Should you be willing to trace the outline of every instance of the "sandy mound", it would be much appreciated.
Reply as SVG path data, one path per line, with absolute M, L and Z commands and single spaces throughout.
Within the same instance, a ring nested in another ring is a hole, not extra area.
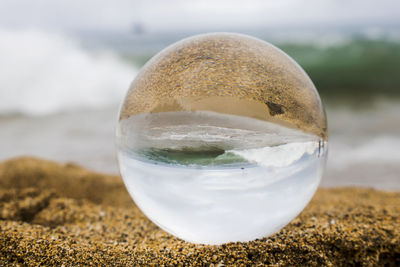
M 258 264 L 289 265 L 400 265 L 400 193 L 391 193 L 358 188 L 320 189 L 308 207 L 289 225 L 273 236 L 246 243 L 233 243 L 217 246 L 193 245 L 175 238 L 161 230 L 147 219 L 132 202 L 119 177 L 94 173 L 72 164 L 64 165 L 32 158 L 19 158 L 0 163 L 0 265 L 20 264 L 35 265 L 75 265 L 79 264 L 110 265 L 178 264 L 183 265 L 228 265 L 237 264 L 254 265 Z

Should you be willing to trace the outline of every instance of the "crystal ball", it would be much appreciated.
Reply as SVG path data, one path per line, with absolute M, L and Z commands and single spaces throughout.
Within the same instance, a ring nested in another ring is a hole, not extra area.
M 236 241 L 248 241 L 268 236 L 280 230 L 301 212 L 313 196 L 319 184 L 325 165 L 327 150 L 327 124 L 324 110 L 318 92 L 309 77 L 296 62 L 283 52 L 267 42 L 245 35 L 229 33 L 215 33 L 194 36 L 180 41 L 168 47 L 153 57 L 141 70 L 132 83 L 122 104 L 119 115 L 116 134 L 117 153 L 121 175 L 130 194 L 137 205 L 150 220 L 169 233 L 189 242 L 207 244 L 219 244 Z

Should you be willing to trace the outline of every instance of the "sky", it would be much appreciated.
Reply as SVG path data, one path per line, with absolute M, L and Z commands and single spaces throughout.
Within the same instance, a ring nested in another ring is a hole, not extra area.
M 37 28 L 61 31 L 114 31 L 119 32 L 130 31 L 135 23 L 141 23 L 147 31 L 152 32 L 179 30 L 220 30 L 234 28 L 280 27 L 330 25 L 361 25 L 400 24 L 400 1 L 396 0 L 258 0 L 168 0 L 34 0 L 0 0 L 0 27 L 7 28 Z

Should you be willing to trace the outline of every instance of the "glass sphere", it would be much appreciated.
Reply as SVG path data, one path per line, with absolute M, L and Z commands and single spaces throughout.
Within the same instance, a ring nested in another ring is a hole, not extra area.
M 311 80 L 298 64 L 279 49 L 264 41 L 244 35 L 225 33 L 216 33 L 196 36 L 182 40 L 161 51 L 146 64 L 133 82 L 121 106 L 116 137 L 120 170 L 127 188 L 138 207 L 156 224 L 169 233 L 190 242 L 208 244 L 219 244 L 234 241 L 248 241 L 270 235 L 282 228 L 300 213 L 310 200 L 318 187 L 325 164 L 327 141 L 327 122 L 320 98 Z

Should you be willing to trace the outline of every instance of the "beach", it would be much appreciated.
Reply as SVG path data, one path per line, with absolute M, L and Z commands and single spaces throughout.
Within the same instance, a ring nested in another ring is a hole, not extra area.
M 183 32 L 174 32 L 166 34 L 120 35 L 84 34 L 73 36 L 53 33 L 40 30 L 22 30 L 10 31 L 2 30 L 0 38 L 4 46 L 0 53 L 3 75 L 0 84 L 0 161 L 19 156 L 34 156 L 63 163 L 72 162 L 95 171 L 117 175 L 119 171 L 115 151 L 115 133 L 119 109 L 130 84 L 145 62 L 156 53 L 170 44 L 190 34 Z M 280 32 L 254 31 L 252 35 L 271 42 L 294 58 L 309 75 L 321 95 L 328 121 L 328 156 L 327 167 L 321 183 L 322 187 L 353 186 L 364 186 L 387 190 L 400 190 L 400 149 L 400 125 L 397 118 L 400 113 L 400 100 L 397 88 L 400 83 L 397 73 L 400 66 L 400 45 L 396 36 L 397 28 L 387 28 L 379 38 L 371 36 L 365 30 L 343 31 L 337 28 L 322 32 L 316 31 L 311 35 L 301 31 L 296 34 L 292 32 L 284 39 Z M 24 43 L 29 43 L 31 48 L 24 50 Z M 38 55 L 31 59 L 32 51 Z M 69 61 L 68 57 L 74 57 L 75 61 Z
M 215 246 L 191 244 L 170 235 L 151 222 L 137 207 L 128 193 L 120 176 L 116 154 L 115 138 L 119 109 L 130 83 L 148 59 L 170 44 L 194 33 L 173 31 L 163 34 L 158 33 L 131 35 L 126 33 L 98 32 L 80 32 L 73 35 L 37 29 L 14 30 L 0 30 L 0 67 L 2 75 L 0 85 L 0 266 L 55 266 L 96 265 L 106 266 L 181 265 L 225 266 L 238 265 L 250 266 L 265 265 L 306 266 L 400 266 L 400 125 L 397 118 L 400 113 L 399 75 L 400 47 L 398 27 L 374 35 L 367 29 L 314 29 L 281 35 L 282 31 L 271 32 L 261 29 L 249 34 L 269 41 L 291 55 L 307 72 L 321 95 L 328 120 L 327 142 L 328 160 L 319 188 L 308 206 L 289 224 L 273 235 L 249 242 L 238 242 Z M 239 103 L 227 101 L 234 111 Z
M 178 239 L 166 233 L 149 221 L 134 204 L 127 192 L 120 177 L 113 175 L 106 175 L 89 171 L 75 164 L 61 164 L 30 157 L 23 157 L 0 162 L 0 250 L 0 265 L 85 265 L 89 263 L 95 265 L 114 265 L 119 266 L 152 264 L 157 265 L 212 265 L 216 266 L 243 265 L 306 265 L 310 266 L 375 265 L 398 266 L 400 262 L 400 193 L 375 190 L 370 188 L 342 188 L 319 189 L 311 202 L 303 212 L 287 226 L 274 235 L 245 243 L 230 243 L 218 246 L 196 245 Z
M 397 121 L 400 113 L 400 102 L 396 100 L 381 99 L 372 101 L 365 107 L 350 107 L 350 105 L 332 103 L 327 105 L 328 129 L 329 133 L 327 166 L 321 183 L 323 187 L 351 186 L 365 186 L 392 191 L 400 189 L 400 149 L 400 125 Z M 70 111 L 38 116 L 16 115 L 0 116 L 0 162 L 15 157 L 27 155 L 34 156 L 63 163 L 72 162 L 98 172 L 117 175 L 119 172 L 116 158 L 115 139 L 115 130 L 117 121 L 118 107 L 113 106 L 108 108 Z

